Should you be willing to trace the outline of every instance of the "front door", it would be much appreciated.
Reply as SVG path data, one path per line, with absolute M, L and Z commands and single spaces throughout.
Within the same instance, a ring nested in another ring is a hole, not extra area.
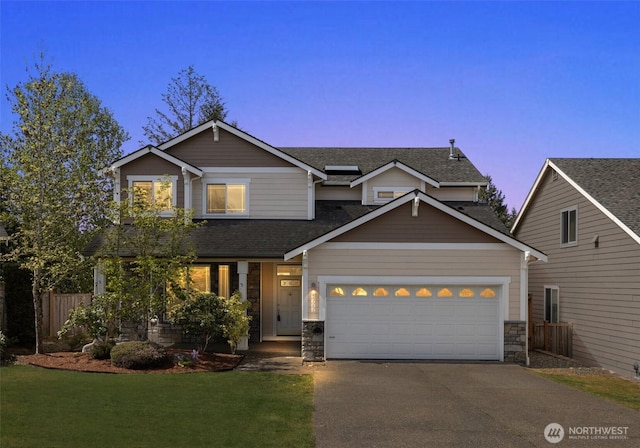
M 301 277 L 278 278 L 278 290 L 276 308 L 276 334 L 279 336 L 300 336 L 302 323 L 301 308 L 301 282 Z

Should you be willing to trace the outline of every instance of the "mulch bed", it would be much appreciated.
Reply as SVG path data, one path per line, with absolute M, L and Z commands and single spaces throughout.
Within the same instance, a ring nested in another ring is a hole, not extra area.
M 51 369 L 65 370 L 96 373 L 127 374 L 172 374 L 206 372 L 216 372 L 232 370 L 238 366 L 245 356 L 220 353 L 201 353 L 197 362 L 192 367 L 184 367 L 170 363 L 163 367 L 145 370 L 133 370 L 112 366 L 110 360 L 100 360 L 92 359 L 88 353 L 70 352 L 57 352 L 42 354 L 20 355 L 16 356 L 16 364 L 29 365 Z M 171 354 L 179 353 L 190 354 L 190 350 L 184 350 L 168 349 L 167 352 Z

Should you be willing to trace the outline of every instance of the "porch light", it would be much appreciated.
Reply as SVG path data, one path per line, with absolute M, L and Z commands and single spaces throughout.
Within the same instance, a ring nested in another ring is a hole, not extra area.
M 309 314 L 309 319 L 319 319 L 319 295 L 316 287 L 316 283 L 312 282 L 308 296 Z

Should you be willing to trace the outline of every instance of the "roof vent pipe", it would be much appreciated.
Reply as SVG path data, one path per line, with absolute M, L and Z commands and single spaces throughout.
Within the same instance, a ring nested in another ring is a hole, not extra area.
M 454 159 L 454 149 L 455 139 L 451 139 L 449 140 L 450 146 L 450 150 L 449 159 Z

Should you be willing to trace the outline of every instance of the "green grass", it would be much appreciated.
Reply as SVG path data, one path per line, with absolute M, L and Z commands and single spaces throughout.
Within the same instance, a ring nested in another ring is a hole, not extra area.
M 640 410 L 640 383 L 636 381 L 628 380 L 605 375 L 592 375 L 578 376 L 542 373 L 538 372 L 542 376 L 549 378 L 555 381 L 602 398 L 604 398 L 635 410 Z
M 4 448 L 31 447 L 97 448 L 138 447 L 314 447 L 313 422 L 313 377 L 252 372 L 128 375 L 94 374 L 41 369 L 28 366 L 0 367 L 0 445 Z

